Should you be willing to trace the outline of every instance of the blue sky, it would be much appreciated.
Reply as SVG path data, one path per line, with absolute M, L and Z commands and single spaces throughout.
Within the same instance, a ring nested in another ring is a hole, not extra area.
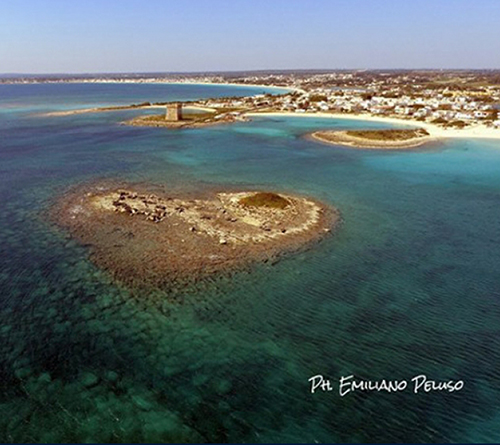
M 181 0 L 0 0 L 0 73 L 52 73 L 186 71 L 319 68 L 500 68 L 500 0 Z

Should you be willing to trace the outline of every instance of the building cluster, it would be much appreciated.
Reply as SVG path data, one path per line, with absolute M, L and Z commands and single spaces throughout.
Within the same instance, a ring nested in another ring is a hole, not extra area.
M 500 83 L 494 73 L 470 72 L 384 72 L 343 72 L 316 74 L 275 74 L 263 76 L 254 75 L 237 80 L 242 83 L 255 83 L 287 86 L 294 89 L 295 93 L 272 97 L 266 96 L 263 106 L 271 107 L 276 111 L 284 111 L 301 113 L 309 112 L 351 113 L 404 118 L 435 123 L 447 126 L 461 127 L 480 124 L 500 128 L 499 110 L 500 106 Z M 254 102 L 262 102 L 262 98 L 255 98 Z M 490 76 L 494 82 L 488 82 Z
M 252 84 L 283 87 L 292 90 L 288 94 L 262 95 L 240 98 L 215 99 L 198 102 L 202 105 L 223 109 L 233 113 L 252 111 L 265 111 L 351 113 L 404 118 L 435 123 L 440 125 L 461 127 L 478 124 L 500 128 L 500 71 L 442 71 L 438 70 L 416 71 L 368 71 L 364 70 L 342 71 L 325 72 L 309 71 L 284 71 L 236 73 L 161 74 L 114 74 L 94 76 L 55 76 L 0 79 L 0 83 L 69 82 L 158 83 L 176 82 L 181 83 L 234 83 L 246 85 Z
M 311 92 L 306 92 L 297 97 L 289 96 L 281 100 L 277 100 L 278 109 L 285 111 L 306 112 L 367 113 L 373 115 L 403 117 L 446 125 L 451 124 L 462 126 L 481 123 L 486 125 L 499 126 L 498 109 L 492 104 L 478 101 L 473 97 L 463 94 L 449 96 L 441 93 L 432 93 L 426 96 L 413 97 L 404 95 L 397 97 L 388 97 L 375 93 L 371 94 L 352 91 L 338 91 L 334 92 L 318 89 Z

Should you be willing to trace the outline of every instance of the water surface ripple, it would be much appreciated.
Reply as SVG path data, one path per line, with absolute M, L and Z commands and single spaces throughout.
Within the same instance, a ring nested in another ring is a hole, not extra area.
M 499 388 L 500 242 L 500 143 L 492 141 L 453 140 L 428 149 L 394 153 L 331 147 L 309 141 L 302 135 L 317 128 L 360 128 L 361 122 L 297 117 L 262 118 L 232 126 L 177 131 L 131 128 L 117 125 L 129 112 L 47 118 L 37 114 L 46 111 L 151 100 L 184 100 L 217 95 L 248 94 L 232 87 L 184 86 L 146 86 L 39 85 L 33 86 L 0 86 L 0 192 L 3 200 L 0 215 L 0 375 L 0 437 L 1 441 L 130 442 L 192 441 L 297 442 L 500 442 Z M 306 194 L 339 207 L 344 221 L 336 234 L 318 245 L 274 264 L 265 264 L 172 293 L 137 294 L 113 282 L 89 261 L 87 249 L 67 237 L 43 217 L 55 198 L 72 185 L 101 178 L 157 183 L 178 187 L 249 186 Z M 361 380 L 407 379 L 422 373 L 435 380 L 464 380 L 464 390 L 454 393 L 370 393 L 358 391 L 341 398 L 338 392 L 338 378 L 352 374 Z M 335 391 L 311 394 L 308 379 L 319 373 L 331 379 Z

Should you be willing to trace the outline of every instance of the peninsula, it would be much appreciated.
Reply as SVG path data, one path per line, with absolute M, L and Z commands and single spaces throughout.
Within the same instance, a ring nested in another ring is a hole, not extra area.
M 167 190 L 128 184 L 117 185 L 100 183 L 89 186 L 81 186 L 64 195 L 52 211 L 56 222 L 84 245 L 90 246 L 92 260 L 121 282 L 132 286 L 161 287 L 180 282 L 195 280 L 219 272 L 225 272 L 259 261 L 268 261 L 311 244 L 328 234 L 340 218 L 336 210 L 309 198 L 289 194 L 263 191 L 218 191 L 199 193 L 172 193 Z

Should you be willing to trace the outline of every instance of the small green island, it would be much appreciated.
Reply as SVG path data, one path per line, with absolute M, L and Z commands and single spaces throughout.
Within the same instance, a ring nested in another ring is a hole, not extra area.
M 358 148 L 383 149 L 403 149 L 414 148 L 437 140 L 431 137 L 427 130 L 420 128 L 414 129 L 392 129 L 370 130 L 354 130 L 334 131 L 328 130 L 315 132 L 310 135 L 312 139 L 334 145 L 340 145 Z

